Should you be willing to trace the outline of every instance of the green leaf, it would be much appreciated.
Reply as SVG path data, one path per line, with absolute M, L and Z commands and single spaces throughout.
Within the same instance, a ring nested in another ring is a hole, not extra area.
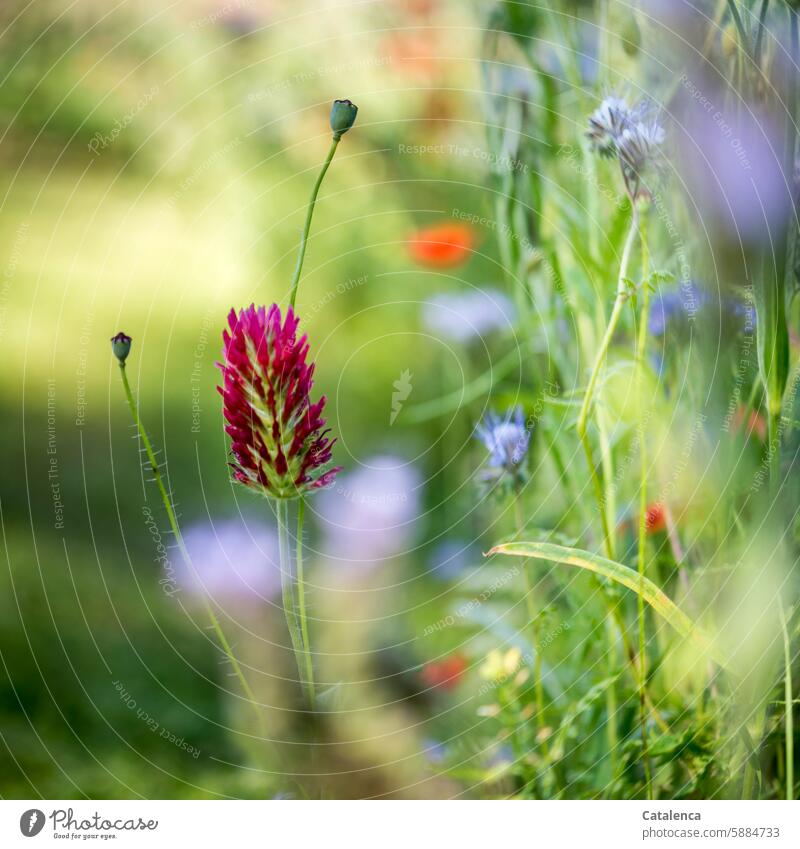
M 789 346 L 785 304 L 785 270 L 782 261 L 786 247 L 782 244 L 777 247 L 777 262 L 765 257 L 761 265 L 761 274 L 754 287 L 757 320 L 756 341 L 760 376 L 767 394 L 769 410 L 772 415 L 780 415 L 781 403 L 788 378 L 789 360 Z
M 596 573 L 632 590 L 642 597 L 647 604 L 682 636 L 689 640 L 721 666 L 728 668 L 728 662 L 705 633 L 659 588 L 651 581 L 627 566 L 583 550 L 540 542 L 519 542 L 499 545 L 491 549 L 486 556 L 501 554 L 545 560 L 565 565 L 573 566 Z

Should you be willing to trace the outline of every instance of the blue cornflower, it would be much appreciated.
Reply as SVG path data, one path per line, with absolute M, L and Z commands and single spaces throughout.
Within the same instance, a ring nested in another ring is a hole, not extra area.
M 483 479 L 491 483 L 498 482 L 505 474 L 509 474 L 518 482 L 522 477 L 522 466 L 528 451 L 530 440 L 530 431 L 526 428 L 521 407 L 511 408 L 502 419 L 497 413 L 488 412 L 483 422 L 476 427 L 476 435 L 484 444 L 489 452 L 489 457 Z
M 588 136 L 594 149 L 603 157 L 618 157 L 629 196 L 633 202 L 642 192 L 642 177 L 649 166 L 658 166 L 661 159 L 661 150 L 665 137 L 665 131 L 656 118 L 649 115 L 648 105 L 644 101 L 630 107 L 625 99 L 613 95 L 605 98 L 589 118 Z
M 693 281 L 688 281 L 677 289 L 658 294 L 652 301 L 648 323 L 648 330 L 654 336 L 658 337 L 663 335 L 669 325 L 675 322 L 692 319 L 696 314 L 709 300 L 707 293 Z
M 733 321 L 733 330 L 752 333 L 755 326 L 755 309 L 753 304 L 735 296 L 714 297 L 694 281 L 688 281 L 677 289 L 658 293 L 652 302 L 648 323 L 648 330 L 655 337 L 663 336 L 668 328 L 676 330 L 690 322 L 707 307 L 715 305 L 721 312 L 722 316 L 729 316 Z
M 604 99 L 600 105 L 589 118 L 589 128 L 587 135 L 596 151 L 606 157 L 614 156 L 617 152 L 617 143 L 623 132 L 635 124 L 636 117 L 625 100 L 613 95 Z

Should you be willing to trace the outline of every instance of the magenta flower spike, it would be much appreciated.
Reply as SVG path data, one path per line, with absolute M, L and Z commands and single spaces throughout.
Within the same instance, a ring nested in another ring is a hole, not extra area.
M 326 400 L 324 396 L 314 403 L 309 399 L 315 365 L 306 361 L 309 349 L 306 335 L 297 337 L 298 318 L 290 306 L 283 321 L 280 308 L 274 303 L 269 309 L 252 305 L 237 314 L 232 308 L 228 318 L 229 330 L 223 331 L 224 363 L 217 363 L 223 373 L 223 385 L 218 388 L 224 400 L 225 429 L 232 439 L 233 467 L 235 479 L 271 498 L 292 499 L 329 485 L 341 467 L 328 468 L 334 439 L 329 438 L 322 413 Z

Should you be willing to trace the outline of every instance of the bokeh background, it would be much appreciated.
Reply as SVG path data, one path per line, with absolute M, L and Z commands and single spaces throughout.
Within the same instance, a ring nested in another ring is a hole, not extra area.
M 437 620 L 425 607 L 446 589 L 436 576 L 437 514 L 453 525 L 470 500 L 467 490 L 442 498 L 436 471 L 449 463 L 464 464 L 469 422 L 448 429 L 404 421 L 404 413 L 462 385 L 460 355 L 429 331 L 423 304 L 462 283 L 501 285 L 491 234 L 458 270 L 423 268 L 408 251 L 415 230 L 451 218 L 452 209 L 479 210 L 487 166 L 472 149 L 485 150 L 480 101 L 481 10 L 460 2 L 278 2 L 63 3 L 4 3 L 0 12 L 1 224 L 0 346 L 2 350 L 2 524 L 4 536 L 0 626 L 3 796 L 257 796 L 291 793 L 291 744 L 266 772 L 247 768 L 253 744 L 241 700 L 209 632 L 190 576 L 181 575 L 156 490 L 146 482 L 108 338 L 120 329 L 134 338 L 128 370 L 148 429 L 160 450 L 191 551 L 260 695 L 274 706 L 271 734 L 288 741 L 296 732 L 281 684 L 292 675 L 274 573 L 275 531 L 268 505 L 230 483 L 217 382 L 222 330 L 230 307 L 285 300 L 310 186 L 327 148 L 330 100 L 347 96 L 360 105 L 359 126 L 344 139 L 318 204 L 298 305 L 317 360 L 317 389 L 330 397 L 330 422 L 339 438 L 340 484 L 310 504 L 308 543 L 315 559 L 312 607 L 337 674 L 375 689 L 341 729 L 342 738 L 360 741 L 337 754 L 354 795 L 386 792 L 406 784 L 423 796 L 427 772 L 425 710 L 404 701 L 404 686 L 422 690 L 415 668 L 422 660 L 408 616 Z M 408 372 L 412 394 L 391 427 L 393 384 Z M 379 718 L 370 717 L 369 700 L 390 705 Z M 489 356 L 483 343 L 472 354 L 476 370 Z M 169 568 L 160 561 L 162 544 L 169 547 Z M 415 154 L 413 145 L 443 146 Z
M 774 108 L 769 80 L 786 79 L 787 3 L 740 3 L 745 36 L 739 36 L 727 0 L 527 3 L 450 0 L 127 0 L 4 0 L 0 9 L 0 528 L 0 793 L 5 797 L 86 798 L 617 797 L 739 797 L 747 769 L 765 798 L 791 794 L 792 706 L 797 697 L 798 423 L 798 263 L 788 268 L 784 336 L 789 378 L 776 441 L 754 342 L 754 287 L 766 278 L 775 232 L 797 242 L 794 169 L 775 162 L 773 142 L 784 135 L 787 108 Z M 314 665 L 325 694 L 316 717 L 303 710 L 281 606 L 275 522 L 268 504 L 232 482 L 217 383 L 222 331 L 231 308 L 286 301 L 308 195 L 329 144 L 328 114 L 334 97 L 358 103 L 358 123 L 343 139 L 319 196 L 297 306 L 317 364 L 315 393 L 325 393 L 341 471 L 334 486 L 309 500 L 305 536 Z M 631 295 L 600 384 L 590 436 L 606 489 L 598 507 L 574 424 L 611 304 L 631 210 L 616 161 L 595 156 L 586 138 L 587 118 L 610 91 L 652 104 L 667 138 L 648 225 L 651 258 L 633 248 Z M 647 575 L 726 646 L 745 679 L 733 682 L 618 587 L 550 566 L 536 571 L 533 636 L 522 560 L 482 556 L 512 534 L 601 551 L 600 514 L 610 517 L 620 561 L 634 569 L 646 529 Z M 501 412 L 523 409 L 532 437 L 516 502 L 485 487 L 487 451 L 474 430 L 489 410 Z M 134 337 L 127 371 L 178 511 L 195 571 L 183 567 L 129 415 L 109 339 L 120 330 Z M 263 709 L 260 729 L 208 626 L 203 598 L 213 605 Z M 623 644 L 610 612 L 618 612 L 631 640 L 646 614 L 652 719 L 642 719 L 635 658 Z M 633 357 L 644 289 L 652 290 L 647 358 Z M 641 444 L 647 445 L 649 510 L 637 543 Z M 748 78 L 748 58 L 758 38 L 764 72 Z M 531 675 L 543 682 L 547 713 L 536 708 Z M 634 394 L 641 365 L 645 400 Z

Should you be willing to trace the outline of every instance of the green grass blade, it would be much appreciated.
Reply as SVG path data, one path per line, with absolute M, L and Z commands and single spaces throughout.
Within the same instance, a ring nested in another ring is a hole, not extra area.
M 785 743 L 786 797 L 787 801 L 794 801 L 794 744 L 793 711 L 792 661 L 790 640 L 785 617 L 782 606 L 779 606 L 779 613 L 783 639 L 784 655 L 784 701 Z
M 454 411 L 489 393 L 494 385 L 524 361 L 524 352 L 517 348 L 514 348 L 486 371 L 465 386 L 448 394 L 414 406 L 408 409 L 404 414 L 404 418 L 407 423 L 422 423 Z
M 584 550 L 540 542 L 517 542 L 498 545 L 490 550 L 487 555 L 500 554 L 545 560 L 561 564 L 573 566 L 596 573 L 628 588 L 640 595 L 647 604 L 682 636 L 690 641 L 721 666 L 728 668 L 727 661 L 704 632 L 660 589 L 651 581 L 627 566 Z

